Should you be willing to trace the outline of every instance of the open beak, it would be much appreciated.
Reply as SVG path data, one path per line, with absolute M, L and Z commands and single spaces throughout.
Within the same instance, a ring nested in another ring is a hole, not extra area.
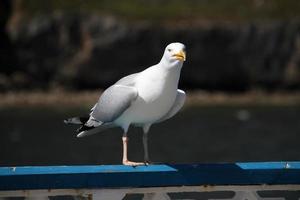
M 186 60 L 186 56 L 185 52 L 181 50 L 181 51 L 177 53 L 172 55 L 172 56 L 181 61 L 185 61 Z

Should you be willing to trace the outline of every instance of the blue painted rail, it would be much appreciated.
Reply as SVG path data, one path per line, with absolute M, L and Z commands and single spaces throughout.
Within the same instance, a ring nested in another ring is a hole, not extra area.
M 167 164 L 132 167 L 120 165 L 102 165 L 80 166 L 46 166 L 24 167 L 0 167 L 0 191 L 21 190 L 52 189 L 78 189 L 82 188 L 89 189 L 105 188 L 154 187 L 179 186 L 219 185 L 276 185 L 291 184 L 300 185 L 300 162 L 254 162 L 252 163 L 231 163 L 209 164 Z

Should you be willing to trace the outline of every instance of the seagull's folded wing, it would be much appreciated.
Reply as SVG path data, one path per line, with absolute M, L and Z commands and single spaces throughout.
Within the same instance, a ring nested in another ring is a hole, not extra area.
M 177 91 L 177 95 L 174 103 L 170 110 L 166 113 L 167 114 L 162 117 L 162 118 L 155 122 L 156 123 L 164 121 L 172 117 L 181 109 L 184 104 L 186 97 L 186 95 L 184 91 L 179 89 Z
M 103 122 L 103 123 L 107 122 L 111 122 L 118 118 L 131 104 L 137 97 L 138 95 L 137 89 L 133 87 L 115 84 L 104 91 L 104 92 L 100 97 L 97 103 L 91 113 L 91 116 L 97 120 Z

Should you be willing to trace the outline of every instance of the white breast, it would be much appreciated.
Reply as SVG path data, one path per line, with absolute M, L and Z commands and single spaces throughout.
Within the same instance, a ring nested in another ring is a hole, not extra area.
M 179 74 L 175 73 L 171 73 L 168 71 L 163 71 L 154 66 L 142 72 L 138 78 L 136 84 L 138 91 L 138 97 L 136 101 L 132 103 L 132 104 L 117 120 L 118 123 L 122 123 L 137 124 L 141 124 L 152 123 L 158 120 L 162 117 L 169 111 L 173 104 L 175 100 L 177 93 L 177 88 L 178 84 Z

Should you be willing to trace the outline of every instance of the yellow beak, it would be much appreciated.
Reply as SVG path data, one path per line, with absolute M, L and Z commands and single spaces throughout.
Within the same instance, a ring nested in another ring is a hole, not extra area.
M 172 56 L 177 57 L 175 58 L 181 61 L 185 61 L 186 60 L 186 56 L 185 52 L 181 50 L 181 51 L 177 53 L 172 55 Z

